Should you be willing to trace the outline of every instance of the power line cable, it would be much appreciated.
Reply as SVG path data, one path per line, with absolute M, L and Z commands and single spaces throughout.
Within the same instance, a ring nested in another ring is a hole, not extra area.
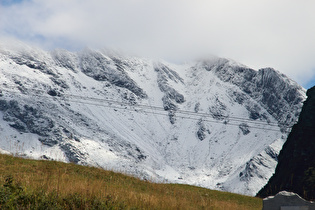
M 142 112 L 154 114 L 159 115 L 170 116 L 163 107 L 154 106 L 141 104 L 131 104 L 124 102 L 107 99 L 96 98 L 65 93 L 63 93 L 58 97 L 53 97 L 56 99 L 60 99 L 63 97 L 67 98 L 65 100 L 71 101 L 71 102 L 87 104 L 112 108 L 123 109 L 118 106 L 113 106 L 112 104 L 123 106 L 127 106 L 136 108 L 137 107 L 142 109 Z M 178 109 L 175 113 L 178 114 L 183 114 L 188 116 L 177 116 L 182 118 L 196 120 L 200 120 L 215 123 L 223 123 L 214 120 L 204 119 L 205 118 L 215 118 L 209 114 L 204 112 L 202 113 L 198 113 L 190 111 Z M 280 128 L 276 123 L 259 122 L 255 121 L 245 118 L 229 116 L 218 115 L 214 117 L 220 117 L 224 119 L 228 119 L 230 121 L 244 122 L 258 125 L 274 127 Z M 43 93 L 47 93 L 47 91 L 32 88 L 32 89 L 29 88 L 25 90 L 31 90 Z M 50 96 L 52 95 L 47 96 L 42 94 L 41 95 L 32 93 L 33 97 L 34 96 L 50 98 L 54 96 Z M 254 128 L 275 131 L 280 131 L 273 129 L 263 128 L 255 126 L 251 126 L 249 127 Z M 22 95 L 24 95 L 18 91 L 6 90 L 4 92 L 12 93 L 16 93 Z M 91 101 L 102 103 L 104 102 L 109 105 L 101 104 L 91 103 Z M 230 122 L 225 123 L 231 125 L 239 126 L 239 124 L 234 124 Z M 86 102 L 71 99 L 69 98 L 80 99 Z M 284 127 L 290 128 L 292 126 L 283 126 Z M 151 111 L 143 110 L 144 109 L 152 110 Z M 200 117 L 202 118 L 191 118 L 193 117 Z M 163 113 L 157 113 L 161 111 Z

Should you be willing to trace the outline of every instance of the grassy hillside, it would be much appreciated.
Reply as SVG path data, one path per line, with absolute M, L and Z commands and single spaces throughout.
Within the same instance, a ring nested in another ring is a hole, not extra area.
M 0 155 L 0 209 L 110 209 L 235 209 L 233 210 L 242 209 L 262 209 L 262 199 L 223 192 L 220 192 L 193 186 L 174 184 L 158 184 L 147 181 L 142 181 L 136 178 L 113 172 L 91 167 L 86 167 L 77 165 L 51 161 L 43 161 L 24 159 L 6 155 Z

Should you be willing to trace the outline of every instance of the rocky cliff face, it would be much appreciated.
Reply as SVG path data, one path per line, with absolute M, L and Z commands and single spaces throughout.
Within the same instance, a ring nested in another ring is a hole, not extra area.
M 258 194 L 258 196 L 265 197 L 269 195 L 273 195 L 283 190 L 295 192 L 306 199 L 311 200 L 315 200 L 315 123 L 315 86 L 307 91 L 307 98 L 304 104 L 297 123 L 293 127 L 278 157 L 279 161 L 275 173 L 271 178 L 268 183 Z
M 126 56 L 106 51 L 86 49 L 79 52 L 70 52 L 63 50 L 48 52 L 19 43 L 11 45 L 1 43 L 0 48 L 0 151 L 5 151 L 22 156 L 57 160 L 95 166 L 129 173 L 145 179 L 168 182 L 184 183 L 245 194 L 254 195 L 267 181 L 274 171 L 279 152 L 290 128 L 296 122 L 306 93 L 299 85 L 273 69 L 253 70 L 228 59 L 214 58 L 183 65 L 176 65 L 165 62 Z

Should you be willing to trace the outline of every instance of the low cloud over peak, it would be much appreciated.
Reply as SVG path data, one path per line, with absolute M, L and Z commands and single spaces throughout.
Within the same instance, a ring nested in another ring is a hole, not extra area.
M 300 1 L 289 0 L 270 1 L 256 1 L 242 0 L 238 1 L 226 0 L 221 1 L 215 0 L 210 1 L 200 0 L 194 2 L 186 0 L 161 1 L 141 0 L 125 0 L 109 1 L 93 0 L 89 1 L 75 0 L 42 0 L 11 1 L 7 0 L 0 7 L 0 30 L 3 35 L 16 37 L 20 39 L 37 43 L 49 48 L 61 47 L 75 49 L 86 46 L 116 48 L 146 56 L 154 56 L 176 61 L 211 54 L 231 58 L 256 69 L 269 66 L 273 67 L 286 74 L 303 85 L 307 84 L 315 74 L 315 43 L 313 39 L 315 35 L 315 15 L 313 11 L 315 7 L 315 2 L 310 0 Z

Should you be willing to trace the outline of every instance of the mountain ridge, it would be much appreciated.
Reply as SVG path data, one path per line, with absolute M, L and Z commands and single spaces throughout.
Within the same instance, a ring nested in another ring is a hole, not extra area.
M 35 48 L 22 46 L 13 48 L 0 44 L 0 60 L 1 86 L 0 107 L 2 138 L 0 148 L 5 151 L 30 157 L 51 159 L 124 171 L 138 176 L 144 179 L 153 179 L 160 181 L 185 183 L 244 194 L 254 195 L 267 181 L 272 174 L 277 160 L 277 156 L 291 126 L 296 120 L 305 97 L 305 90 L 284 75 L 270 68 L 255 71 L 228 59 L 217 58 L 183 65 L 177 65 L 164 62 L 125 56 L 98 50 L 86 49 L 77 53 L 64 50 L 44 51 Z

